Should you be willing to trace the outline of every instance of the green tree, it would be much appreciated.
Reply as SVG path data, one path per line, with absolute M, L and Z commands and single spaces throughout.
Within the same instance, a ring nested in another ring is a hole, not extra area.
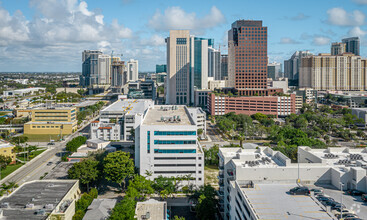
M 214 165 L 218 166 L 219 164 L 219 159 L 218 155 L 219 151 L 219 145 L 215 145 L 208 149 L 204 148 L 203 147 L 204 155 L 204 161 L 205 165 Z
M 174 193 L 176 190 L 176 186 L 174 182 L 174 179 L 172 178 L 160 176 L 159 176 L 154 180 L 153 187 L 154 189 L 162 198 L 169 195 L 170 194 Z
M 195 208 L 197 215 L 198 219 L 205 220 L 207 220 L 216 219 L 217 207 L 216 190 L 210 185 L 206 184 L 198 189 L 198 190 L 193 191 L 195 192 L 188 198 L 195 204 Z
M 86 184 L 87 186 L 87 190 L 89 193 L 89 184 L 97 179 L 98 179 L 99 174 L 99 170 L 97 169 L 99 162 L 88 159 L 89 160 L 83 160 L 80 162 L 74 163 L 73 165 L 68 171 L 69 178 L 74 179 L 79 179 L 82 184 Z
M 111 153 L 106 156 L 103 161 L 104 166 L 103 170 L 105 174 L 106 179 L 110 181 L 114 182 L 120 185 L 121 189 L 123 181 L 125 183 L 126 178 L 127 178 L 131 177 L 134 173 L 134 163 L 132 159 L 131 160 L 130 155 L 131 154 L 120 151 L 116 151 L 116 152 Z
M 135 175 L 134 176 L 133 181 L 130 181 L 129 183 L 128 192 L 130 188 L 131 188 L 135 189 L 139 195 L 139 198 L 137 199 L 141 200 L 145 199 L 147 195 L 150 195 L 154 193 L 154 189 L 152 187 L 152 181 L 148 180 L 143 176 L 137 174 Z
M 76 152 L 78 148 L 82 145 L 86 143 L 87 138 L 83 136 L 79 136 L 74 138 L 66 144 L 66 151 L 72 152 Z
M 136 203 L 135 199 L 130 197 L 126 197 L 118 203 L 116 205 L 113 209 L 111 214 L 109 218 L 109 220 L 134 220 Z
M 185 220 L 185 218 L 183 217 L 174 216 L 174 219 L 172 220 Z
M 0 165 L 1 169 L 5 169 L 9 163 L 10 164 L 12 162 L 12 158 L 8 156 L 0 155 Z

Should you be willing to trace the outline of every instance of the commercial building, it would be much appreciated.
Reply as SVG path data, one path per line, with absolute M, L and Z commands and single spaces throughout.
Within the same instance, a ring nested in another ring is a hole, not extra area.
M 229 70 L 229 80 L 233 82 L 229 83 L 238 90 L 238 95 L 243 96 L 251 96 L 256 94 L 261 95 L 268 95 L 267 84 L 267 27 L 262 26 L 262 21 L 248 20 L 237 20 L 232 24 L 232 28 L 228 32 L 228 48 Z
M 84 87 L 88 87 L 95 84 L 98 84 L 98 57 L 103 54 L 101 51 L 97 50 L 84 50 L 82 53 L 82 74 L 80 77 L 80 85 Z
M 135 212 L 135 214 L 134 218 L 138 220 L 150 220 L 148 219 L 157 220 L 164 220 L 169 219 L 169 217 L 167 213 L 167 202 L 163 201 L 158 201 L 153 199 L 149 199 L 149 200 L 142 202 L 137 202 Z
M 46 135 L 51 134 L 57 134 L 61 135 L 67 135 L 71 134 L 77 130 L 76 107 L 41 107 L 32 109 L 30 113 L 31 115 L 31 121 L 24 124 L 24 134 L 42 134 Z
M 257 113 L 262 113 L 267 115 L 286 116 L 295 113 L 295 93 L 288 96 L 253 96 L 249 97 L 245 96 L 226 96 L 218 95 L 214 93 L 210 93 L 208 97 L 208 110 L 211 115 L 223 115 L 228 113 L 233 112 L 237 114 L 242 114 L 251 115 Z
M 209 64 L 209 55 L 211 54 L 209 51 L 209 47 L 210 43 L 208 42 L 212 42 L 212 39 L 201 38 L 197 37 L 191 37 L 190 40 L 191 44 L 190 49 L 192 50 L 193 56 L 191 56 L 191 60 L 190 64 L 193 68 L 193 72 L 194 88 L 197 89 L 207 89 L 208 84 Z M 193 91 L 191 91 L 191 95 L 193 95 Z M 192 87 L 191 90 L 193 89 Z
M 274 151 L 270 148 L 258 146 L 251 144 L 245 144 L 244 149 L 236 148 L 220 148 L 219 155 L 219 182 L 220 210 L 224 219 L 281 219 L 286 216 L 293 219 L 303 219 L 296 215 L 307 213 L 308 218 L 323 219 L 333 219 L 329 213 L 325 211 L 320 212 L 321 207 L 309 197 L 294 197 L 285 193 L 295 186 L 298 179 L 300 185 L 323 185 L 340 189 L 340 183 L 343 183 L 343 190 L 352 189 L 360 190 L 366 192 L 367 188 L 366 178 L 365 161 L 363 160 L 367 155 L 366 149 L 333 148 L 323 149 L 312 149 L 308 147 L 298 147 L 299 163 L 291 163 L 290 159 L 280 152 Z M 269 203 L 260 202 L 259 199 L 264 199 L 262 195 L 266 195 L 266 199 L 272 201 L 282 201 L 281 203 L 273 202 Z M 264 209 L 272 209 L 271 212 L 264 212 Z M 299 205 L 307 203 L 307 206 Z
M 273 80 L 277 80 L 282 77 L 282 65 L 279 63 L 273 62 L 275 63 L 269 63 L 267 66 L 268 76 L 266 77 L 273 79 Z
M 10 157 L 12 161 L 11 164 L 16 163 L 16 154 L 14 150 L 15 147 L 16 146 L 4 140 L 0 140 L 0 155 L 7 157 Z
M 3 91 L 3 96 L 6 97 L 23 96 L 28 96 L 40 94 L 45 92 L 45 88 L 35 87 L 36 88 L 31 88 L 21 89 L 13 90 Z
M 301 96 L 303 100 L 303 102 L 308 104 L 313 103 L 317 103 L 318 99 L 318 91 L 310 88 L 301 88 L 295 91 L 297 96 Z
M 299 111 L 303 106 L 303 96 L 299 95 L 296 95 L 295 102 L 295 107 L 296 111 Z
M 342 39 L 342 42 L 346 44 L 346 52 L 353 53 L 355 55 L 360 56 L 360 41 L 359 37 L 349 37 L 351 38 L 346 38 Z
M 199 107 L 200 107 L 205 110 L 207 110 L 208 98 L 208 94 L 212 92 L 211 90 L 207 89 L 203 90 L 195 90 L 194 93 L 194 106 Z
M 193 119 L 196 123 L 197 125 L 197 129 L 199 130 L 200 128 L 202 132 L 201 136 L 199 133 L 198 136 L 202 137 L 200 138 L 205 138 L 206 136 L 206 114 L 203 110 L 203 109 L 199 107 L 197 108 L 188 108 L 189 113 Z
M 313 54 L 308 51 L 296 51 L 291 57 L 290 59 L 284 61 L 284 76 L 288 78 L 290 80 L 294 80 L 298 83 L 295 84 L 298 85 L 299 73 L 300 73 L 301 59 L 304 57 L 312 56 Z
M 112 210 L 115 206 L 117 202 L 117 200 L 115 199 L 94 199 L 90 206 L 88 208 L 83 218 L 83 220 L 89 220 L 94 219 L 98 220 L 107 219 L 110 215 Z
M 100 111 L 100 116 L 99 121 L 102 123 L 118 123 L 120 126 L 120 136 L 119 140 L 125 140 L 123 141 L 134 139 L 131 135 L 131 131 L 141 124 L 141 122 L 145 116 L 146 112 L 149 107 L 154 105 L 154 102 L 151 100 L 138 99 L 134 100 L 130 99 L 124 100 L 119 100 L 104 109 Z M 118 127 L 115 124 L 114 128 Z
M 281 93 L 287 93 L 289 89 L 288 84 L 288 78 L 277 78 L 277 80 L 273 80 L 272 78 L 268 78 L 268 87 L 271 88 L 276 88 L 281 89 L 284 91 Z
M 75 203 L 79 198 L 81 193 L 79 189 L 79 180 L 35 180 L 23 184 L 13 192 L 11 194 L 3 196 L 0 201 L 1 207 L 1 217 L 4 219 L 30 219 L 34 220 L 57 219 L 64 219 L 71 220 L 75 212 Z
M 138 60 L 130 59 L 131 60 L 127 61 L 126 68 L 127 66 L 127 81 L 137 81 L 138 79 Z
M 87 143 L 82 145 L 77 149 L 78 150 L 67 157 L 69 163 L 70 162 L 79 162 L 82 160 L 87 159 L 90 154 L 91 153 L 104 151 L 109 153 L 111 152 L 115 152 L 116 148 L 111 146 L 109 141 L 98 139 L 90 139 L 85 142 Z
M 225 87 L 226 86 L 225 82 L 226 84 L 225 80 L 213 80 L 212 76 L 211 78 L 210 76 L 208 83 L 208 89 L 212 91 L 216 90 L 217 89 L 221 89 Z
M 176 177 L 191 176 L 188 180 L 183 181 L 181 185 L 187 185 L 192 184 L 196 186 L 204 185 L 204 154 L 201 146 L 197 139 L 198 139 L 197 131 L 198 129 L 197 123 L 186 106 L 166 106 L 158 106 L 150 107 L 140 125 L 135 130 L 135 164 L 139 171 L 140 175 L 146 175 L 149 171 L 152 175 L 146 178 L 153 179 L 159 176 L 170 177 Z
M 156 73 L 167 73 L 167 65 L 165 64 L 160 64 L 162 65 L 157 64 L 156 67 Z
M 226 80 L 228 76 L 228 55 L 226 54 L 221 54 L 221 79 L 219 80 Z
M 139 80 L 140 81 L 130 82 L 128 84 L 128 98 L 131 99 L 149 99 L 156 100 L 157 96 L 157 88 L 156 83 L 152 80 L 141 81 Z
M 108 55 L 102 54 L 98 56 L 98 68 L 97 83 L 100 85 L 109 85 L 111 82 L 111 57 Z
M 321 54 L 317 56 L 311 56 L 303 58 L 300 70 L 299 84 L 300 88 L 311 88 L 317 90 L 363 91 L 367 90 L 367 59 L 356 56 L 350 53 L 346 53 L 336 56 L 332 56 L 329 54 Z
M 113 62 L 111 68 L 111 87 L 113 91 L 113 92 L 122 93 L 125 85 L 126 85 L 127 81 L 127 75 L 125 63 L 124 61 L 116 61 L 118 62 Z
M 216 80 L 220 80 L 222 79 L 221 72 L 221 52 L 211 46 L 211 47 L 208 48 L 208 77 L 212 77 Z
M 346 52 L 346 45 L 345 43 L 335 42 L 336 43 L 332 43 L 331 48 L 331 54 L 332 56 L 339 55 L 340 55 Z

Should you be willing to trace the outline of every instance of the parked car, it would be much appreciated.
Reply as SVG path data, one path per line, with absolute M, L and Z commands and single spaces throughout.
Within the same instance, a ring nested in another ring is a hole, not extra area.
M 360 196 L 365 193 L 363 192 L 358 190 L 352 189 L 354 190 L 348 190 L 347 193 L 353 196 Z
M 318 196 L 316 198 L 321 202 L 327 201 L 330 200 L 334 201 L 334 199 L 323 195 Z
M 364 220 L 358 217 L 347 217 L 343 219 L 346 220 Z
M 342 217 L 340 217 L 340 215 L 335 217 L 340 218 L 344 218 L 342 219 L 349 218 L 357 218 L 359 217 L 355 214 L 349 213 L 344 213 Z
M 347 209 L 340 210 L 342 209 L 338 208 L 334 210 L 333 209 L 333 214 L 337 217 L 339 217 L 341 213 L 342 210 L 343 215 L 346 214 L 356 214 L 352 211 Z
M 293 188 L 288 192 L 292 195 L 308 195 L 310 194 L 310 190 L 306 187 L 297 187 Z
M 338 202 L 335 202 L 331 204 L 331 210 L 334 210 L 344 208 L 342 209 L 346 208 L 344 204 L 343 206 L 342 204 Z
M 52 165 L 54 163 L 52 162 L 48 162 L 47 165 L 48 166 Z
M 331 206 L 331 207 L 335 205 L 335 204 L 338 202 L 334 201 L 334 199 L 331 199 L 321 202 L 324 206 Z
M 319 189 L 312 189 L 309 191 L 313 191 L 315 196 L 319 195 L 323 195 L 323 191 Z

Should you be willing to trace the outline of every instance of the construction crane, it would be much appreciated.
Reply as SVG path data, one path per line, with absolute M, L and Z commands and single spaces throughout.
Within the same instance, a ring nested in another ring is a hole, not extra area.
M 111 56 L 111 60 L 113 63 L 113 58 L 114 52 L 112 49 Z M 122 54 L 116 54 L 116 56 L 121 57 L 124 55 Z

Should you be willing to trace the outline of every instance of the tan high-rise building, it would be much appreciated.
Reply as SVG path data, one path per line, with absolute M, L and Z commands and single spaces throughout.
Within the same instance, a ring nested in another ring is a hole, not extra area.
M 345 43 L 335 42 L 337 43 L 332 43 L 331 48 L 331 55 L 340 55 L 346 52 L 346 45 Z
M 170 36 L 166 39 L 167 45 L 167 84 L 165 92 L 166 98 L 166 104 L 189 104 L 191 99 L 191 89 L 192 85 L 190 74 L 191 76 L 191 70 L 190 59 L 194 56 L 190 56 L 190 35 L 189 30 L 170 30 Z
M 330 90 L 353 91 L 363 91 L 367 90 L 367 59 L 356 56 L 350 53 L 346 53 L 337 56 L 333 56 L 329 54 L 324 54 L 302 58 L 300 71 L 299 84 L 300 88 L 312 88 L 316 90 Z

